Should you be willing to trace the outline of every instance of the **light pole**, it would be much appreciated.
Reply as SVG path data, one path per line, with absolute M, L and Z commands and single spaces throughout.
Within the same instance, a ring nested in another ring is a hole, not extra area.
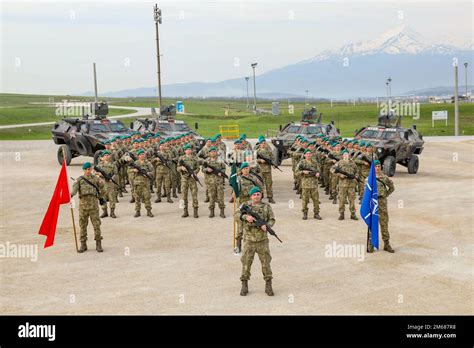
M 309 90 L 305 90 L 305 94 L 306 92 L 305 97 L 305 107 L 307 105 L 308 95 Z
M 159 9 L 157 4 L 155 4 L 154 9 L 154 16 L 156 31 L 156 35 L 157 57 L 157 66 L 158 88 L 158 96 L 160 115 L 161 113 L 162 100 L 161 89 L 161 79 L 160 60 L 160 56 L 159 35 L 159 24 L 162 24 L 162 14 L 161 9 Z
M 389 98 L 389 94 L 388 85 L 389 83 L 387 79 L 386 84 L 386 90 L 387 100 Z
M 390 103 L 391 101 L 391 84 L 392 80 L 390 76 L 387 81 L 388 81 L 389 98 Z
M 455 136 L 459 136 L 459 108 L 458 101 L 459 103 L 458 92 L 458 64 L 456 63 L 455 62 L 454 69 L 455 88 L 454 93 L 454 123 L 455 121 L 454 130 Z
M 257 110 L 256 93 L 256 81 L 255 72 L 255 68 L 257 65 L 257 63 L 254 63 L 250 65 L 253 69 L 253 74 L 254 90 L 254 104 L 253 108 L 255 112 Z
M 249 109 L 249 90 L 248 85 L 249 77 L 245 77 L 246 82 L 247 98 L 247 109 Z
M 468 63 L 466 62 L 464 63 L 465 71 L 465 93 L 466 101 L 470 100 L 468 98 L 468 72 L 467 67 L 468 69 Z

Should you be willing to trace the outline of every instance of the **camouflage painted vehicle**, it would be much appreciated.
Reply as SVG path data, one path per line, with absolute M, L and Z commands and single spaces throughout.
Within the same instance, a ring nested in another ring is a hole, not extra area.
M 316 119 L 315 114 L 316 110 L 314 107 L 308 111 L 303 111 L 302 116 L 302 121 L 297 123 L 291 122 L 285 125 L 271 141 L 274 146 L 274 157 L 277 161 L 278 166 L 284 159 L 288 158 L 287 151 L 294 141 L 297 135 L 301 135 L 308 139 L 312 140 L 316 139 L 317 134 L 321 133 L 330 138 L 336 138 L 339 134 L 339 130 L 335 127 L 333 122 L 325 125 L 321 123 L 322 113 Z
M 422 135 L 416 129 L 415 125 L 410 128 L 405 128 L 400 125 L 401 119 L 400 115 L 395 121 L 395 116 L 391 115 L 380 115 L 378 126 L 370 126 L 364 127 L 355 132 L 355 139 L 364 139 L 374 142 L 376 147 L 376 153 L 382 164 L 383 170 L 385 174 L 391 177 L 395 175 L 397 163 L 407 168 L 409 174 L 417 174 L 419 167 L 419 160 L 418 155 L 422 154 L 424 142 Z M 396 121 L 394 125 L 391 124 Z
M 130 127 L 133 131 L 137 131 L 143 134 L 146 133 L 154 133 L 158 132 L 166 137 L 175 137 L 187 133 L 192 133 L 196 139 L 198 139 L 200 149 L 204 144 L 204 138 L 188 126 L 184 121 L 175 119 L 176 111 L 173 104 L 170 107 L 161 107 L 161 115 L 157 115 L 153 107 L 152 112 L 153 117 L 147 118 L 138 118 L 134 121 L 130 123 Z
M 101 150 L 105 149 L 103 142 L 112 138 L 118 135 L 129 135 L 131 132 L 122 122 L 106 118 L 108 111 L 107 103 L 103 102 L 91 103 L 91 107 L 94 117 L 89 117 L 89 115 L 85 115 L 81 118 L 64 118 L 56 122 L 52 129 L 52 136 L 54 143 L 61 146 L 58 149 L 57 158 L 60 165 L 63 161 L 63 150 L 66 155 L 66 165 L 70 165 L 72 158 L 80 156 L 86 156 L 93 157 L 96 164 Z

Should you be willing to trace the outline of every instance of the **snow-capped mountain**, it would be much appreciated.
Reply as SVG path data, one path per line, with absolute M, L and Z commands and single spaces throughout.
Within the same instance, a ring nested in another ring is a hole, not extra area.
M 409 54 L 430 53 L 447 54 L 456 52 L 459 48 L 449 44 L 437 44 L 431 43 L 425 38 L 405 25 L 402 25 L 384 33 L 372 40 L 360 41 L 354 43 L 350 43 L 339 48 L 325 51 L 310 59 L 299 62 L 302 64 L 329 59 L 342 59 L 346 57 L 352 57 L 377 54 Z
M 472 40 L 462 38 L 463 43 L 461 47 L 453 45 L 455 41 L 459 43 L 461 38 L 444 43 L 436 43 L 430 42 L 408 27 L 402 26 L 386 32 L 372 40 L 362 41 L 348 44 L 336 49 L 324 51 L 311 58 L 257 76 L 257 95 L 273 93 L 283 95 L 304 95 L 304 90 L 308 89 L 313 98 L 337 98 L 379 96 L 385 96 L 385 82 L 388 76 L 392 77 L 392 94 L 401 94 L 411 90 L 424 89 L 436 86 L 453 85 L 452 58 L 457 58 L 460 65 L 467 61 L 470 67 L 474 67 Z M 163 85 L 164 96 L 183 97 L 199 96 L 200 97 L 224 96 L 240 97 L 246 94 L 245 77 L 212 83 L 204 83 L 198 82 Z M 116 97 L 135 96 L 151 96 L 155 94 L 154 87 L 108 93 L 107 95 Z

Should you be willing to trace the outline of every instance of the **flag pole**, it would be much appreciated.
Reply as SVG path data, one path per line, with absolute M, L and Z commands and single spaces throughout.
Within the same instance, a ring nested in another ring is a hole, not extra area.
M 77 233 L 76 231 L 74 215 L 73 208 L 71 202 L 70 203 L 70 208 L 72 221 L 74 240 L 75 242 L 76 252 L 79 252 L 77 237 Z M 62 150 L 63 154 L 63 164 L 65 160 L 66 162 L 66 156 L 64 148 L 64 146 Z M 68 185 L 68 192 L 69 190 L 69 182 L 67 179 Z
M 369 230 L 370 232 L 369 224 L 367 227 L 367 252 L 369 252 L 370 235 Z M 371 168 L 373 164 L 373 153 L 372 151 L 371 158 Z M 369 174 L 370 176 L 370 173 Z
M 233 250 L 235 250 L 236 246 L 236 223 L 235 218 L 236 202 L 236 198 L 235 193 L 236 192 L 232 191 L 233 199 L 233 235 Z

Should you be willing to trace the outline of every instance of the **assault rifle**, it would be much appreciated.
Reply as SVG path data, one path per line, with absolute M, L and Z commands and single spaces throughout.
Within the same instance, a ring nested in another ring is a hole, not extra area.
M 118 186 L 120 185 L 113 179 L 113 175 L 110 175 L 106 173 L 106 172 L 101 169 L 96 165 L 95 167 L 94 165 L 94 170 L 102 175 L 107 182 L 111 182 Z
M 186 170 L 186 171 L 202 188 L 202 185 L 199 179 L 190 166 L 187 164 L 181 159 L 180 161 L 179 159 L 179 165 L 183 166 Z
M 207 162 L 203 162 L 203 167 L 208 168 L 210 168 L 212 170 L 211 174 L 213 174 L 217 176 L 220 174 L 223 177 L 227 179 L 229 179 L 229 178 L 225 173 L 225 172 L 213 166 Z
M 144 170 L 133 162 L 131 162 L 127 164 L 127 165 L 137 170 L 139 174 L 147 178 L 151 181 L 153 182 L 154 178 L 150 175 Z
M 272 235 L 279 241 L 282 243 L 282 241 L 277 235 L 273 229 L 269 226 L 267 222 L 264 220 L 247 205 L 246 204 L 242 204 L 240 208 L 241 214 L 241 216 L 245 214 L 245 215 L 249 215 L 253 217 L 255 220 L 253 223 L 258 227 L 265 226 L 268 233 Z
M 260 159 L 264 160 L 266 163 L 270 165 L 274 168 L 282 172 L 283 172 L 271 159 L 266 157 L 262 155 L 257 153 L 257 158 Z

